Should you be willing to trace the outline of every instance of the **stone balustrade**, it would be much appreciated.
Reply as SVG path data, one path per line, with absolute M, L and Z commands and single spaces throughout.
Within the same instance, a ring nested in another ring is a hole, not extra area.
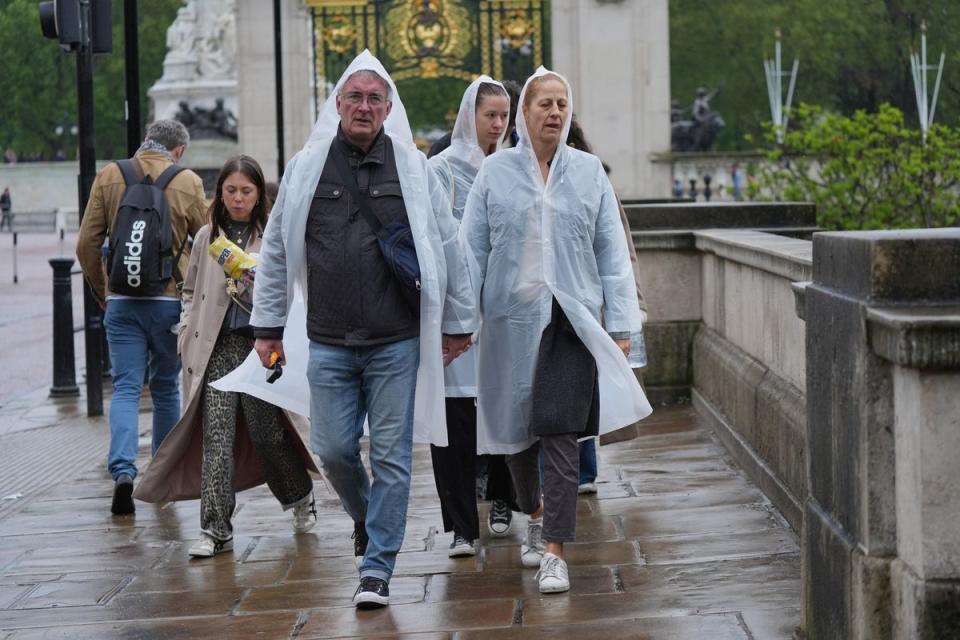
M 803 634 L 810 638 L 891 639 L 954 637 L 960 627 L 960 344 L 960 230 L 814 234 L 813 209 L 807 205 L 681 204 L 627 206 L 650 312 L 646 333 L 650 366 L 644 375 L 653 403 L 681 402 L 689 398 L 729 451 L 802 537 L 803 547 Z

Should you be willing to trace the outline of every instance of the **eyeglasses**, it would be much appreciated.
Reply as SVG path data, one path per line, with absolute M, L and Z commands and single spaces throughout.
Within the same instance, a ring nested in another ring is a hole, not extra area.
M 360 92 L 353 91 L 341 95 L 345 101 L 353 105 L 359 105 L 366 101 L 369 106 L 374 108 L 383 106 L 386 102 L 386 99 L 383 95 L 374 93 L 374 94 L 365 95 Z

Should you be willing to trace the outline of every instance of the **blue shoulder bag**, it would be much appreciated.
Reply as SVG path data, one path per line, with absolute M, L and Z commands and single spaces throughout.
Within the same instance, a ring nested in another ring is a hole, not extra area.
M 395 221 L 384 226 L 370 209 L 366 196 L 360 192 L 356 179 L 343 154 L 333 151 L 335 165 L 345 186 L 358 205 L 360 211 L 377 238 L 380 250 L 389 268 L 398 281 L 403 297 L 415 312 L 420 313 L 421 274 L 411 227 L 407 224 Z

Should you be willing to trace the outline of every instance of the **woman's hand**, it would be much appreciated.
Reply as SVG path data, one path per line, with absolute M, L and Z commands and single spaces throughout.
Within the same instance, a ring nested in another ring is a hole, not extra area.
M 627 339 L 619 339 L 615 340 L 616 345 L 620 348 L 623 353 L 625 357 L 629 357 L 631 341 L 628 337 Z

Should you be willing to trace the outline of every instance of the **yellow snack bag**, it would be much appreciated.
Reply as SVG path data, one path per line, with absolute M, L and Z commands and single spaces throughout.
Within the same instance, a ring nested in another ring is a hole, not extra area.
M 224 236 L 219 236 L 208 248 L 208 253 L 223 269 L 226 274 L 235 280 L 239 280 L 243 277 L 244 271 L 256 268 L 256 258 L 245 251 Z

